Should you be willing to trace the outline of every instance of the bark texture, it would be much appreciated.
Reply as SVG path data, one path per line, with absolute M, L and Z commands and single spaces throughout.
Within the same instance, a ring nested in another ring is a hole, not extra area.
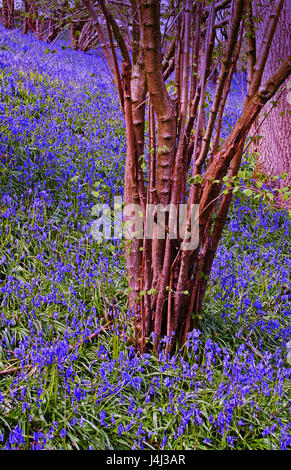
M 283 91 L 279 90 L 272 99 L 279 104 L 275 106 L 270 102 L 264 107 L 264 113 L 268 113 L 268 117 L 264 119 L 264 114 L 261 113 L 254 128 L 259 125 L 258 134 L 263 137 L 256 140 L 256 149 L 259 153 L 256 165 L 256 170 L 271 177 L 287 173 L 287 178 L 278 180 L 276 184 L 278 187 L 291 186 L 291 157 L 290 150 L 291 146 L 290 119 L 291 103 L 287 101 L 288 90 L 285 84 Z M 263 81 L 267 80 L 271 75 L 291 53 L 291 4 L 289 0 L 285 0 L 283 7 L 270 49 L 269 54 L 263 74 Z M 261 21 L 257 24 L 256 35 L 256 52 L 258 56 L 262 44 L 264 33 L 271 10 L 270 2 L 264 0 L 254 2 L 253 8 L 255 15 L 260 17 Z M 288 207 L 291 208 L 291 199 L 287 203 Z M 281 204 L 286 205 L 286 203 L 281 200 Z

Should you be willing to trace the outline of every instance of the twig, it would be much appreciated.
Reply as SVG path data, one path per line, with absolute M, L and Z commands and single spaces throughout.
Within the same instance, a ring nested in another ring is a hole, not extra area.
M 250 348 L 254 353 L 256 355 L 264 362 L 265 365 L 266 363 L 266 362 L 263 356 L 251 343 L 247 342 L 247 339 L 240 335 L 239 334 L 238 338 L 244 341 Z

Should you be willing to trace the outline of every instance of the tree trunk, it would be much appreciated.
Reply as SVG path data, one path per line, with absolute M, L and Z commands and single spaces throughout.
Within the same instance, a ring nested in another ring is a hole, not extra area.
M 70 46 L 71 48 L 76 50 L 77 48 L 78 43 L 78 39 L 76 35 L 77 31 L 77 27 L 76 22 L 72 21 L 70 25 Z
M 39 40 L 44 40 L 45 21 L 44 19 L 39 17 L 38 15 L 38 11 L 36 9 L 36 16 L 37 14 L 36 21 L 36 35 Z
M 81 30 L 77 41 L 77 45 L 75 45 L 75 49 L 77 49 L 83 52 L 85 52 L 89 50 L 93 43 L 96 39 L 94 28 L 91 21 L 86 21 Z
M 37 7 L 35 8 L 32 3 L 31 1 L 25 0 L 24 1 L 25 13 L 26 15 L 24 19 L 24 24 L 23 28 L 25 35 L 29 30 L 35 32 L 36 32 L 36 25 L 37 11 Z
M 273 106 L 273 102 L 269 102 L 264 109 L 264 114 L 261 114 L 253 127 L 253 133 L 258 125 L 259 126 L 258 133 L 262 138 L 256 139 L 254 148 L 259 154 L 256 161 L 256 171 L 265 174 L 270 178 L 286 172 L 287 178 L 271 181 L 272 186 L 278 188 L 286 186 L 291 186 L 291 159 L 290 150 L 291 146 L 290 133 L 290 117 L 291 103 L 287 101 L 288 90 L 285 85 L 284 90 L 279 90 L 272 100 L 278 102 L 278 105 Z M 289 0 L 285 0 L 281 14 L 271 46 L 263 75 L 263 81 L 266 81 L 291 52 L 291 5 Z M 263 19 L 257 24 L 256 35 L 256 52 L 259 53 L 271 8 L 269 1 L 264 0 L 259 2 L 254 2 L 254 14 Z M 291 208 L 291 199 L 286 202 L 281 199 L 277 199 L 279 204 Z M 264 119 L 266 112 L 269 115 Z

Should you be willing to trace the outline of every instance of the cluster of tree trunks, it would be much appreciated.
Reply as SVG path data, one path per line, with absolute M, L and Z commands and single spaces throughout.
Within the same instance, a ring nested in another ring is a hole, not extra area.
M 23 30 L 26 34 L 29 30 L 34 32 L 39 40 L 45 40 L 49 42 L 55 41 L 59 36 L 65 24 L 64 18 L 67 13 L 68 5 L 67 1 L 63 2 L 62 7 L 58 8 L 53 8 L 50 10 L 43 12 L 44 2 L 24 0 L 24 11 Z
M 284 1 L 273 1 L 258 56 L 248 55 L 254 60 L 243 111 L 228 137 L 221 143 L 221 129 L 223 114 L 232 79 L 241 50 L 245 30 L 250 27 L 251 21 L 246 21 L 247 11 L 250 20 L 254 20 L 249 8 L 250 2 L 242 0 L 206 3 L 187 0 L 170 5 L 167 22 L 174 25 L 168 31 L 168 39 L 160 26 L 162 2 L 152 0 L 132 1 L 125 35 L 110 6 L 103 0 L 97 1 L 98 7 L 89 0 L 84 0 L 115 81 L 125 119 L 127 144 L 124 189 L 124 206 L 141 206 L 145 225 L 148 215 L 145 208 L 150 204 L 166 208 L 168 204 L 178 207 L 181 202 L 188 202 L 187 229 L 191 228 L 191 205 L 199 204 L 199 243 L 195 249 L 185 249 L 189 241 L 181 236 L 182 240 L 173 240 L 168 229 L 165 239 L 134 238 L 130 240 L 127 261 L 130 292 L 129 301 L 135 317 L 136 346 L 141 352 L 150 347 L 150 334 L 154 336 L 154 350 L 158 350 L 161 338 L 166 335 L 168 344 L 167 351 L 171 350 L 176 342 L 183 344 L 191 327 L 197 326 L 214 257 L 226 220 L 232 197 L 232 182 L 239 170 L 246 138 L 254 122 L 266 103 L 273 97 L 291 72 L 291 58 L 286 56 L 267 80 L 263 80 L 265 66 Z M 206 115 L 207 84 L 212 74 L 213 53 L 221 23 L 227 28 L 214 97 L 210 110 Z M 145 120 L 148 124 L 147 153 L 148 163 L 146 176 L 142 167 L 145 151 Z M 170 95 L 166 81 L 173 71 L 175 92 Z M 123 58 L 122 70 L 119 69 L 114 39 Z M 224 9 L 226 13 L 222 21 L 217 22 L 218 12 Z M 131 33 L 132 58 L 129 53 L 127 41 Z M 165 219 L 165 229 L 169 224 L 174 212 Z M 230 189 L 223 191 L 224 181 L 229 181 Z M 186 184 L 189 174 L 192 178 L 190 187 Z M 104 31 L 100 13 L 102 13 L 106 27 Z M 125 221 L 132 220 L 129 210 Z
M 44 40 L 53 43 L 61 34 L 66 28 L 69 32 L 70 36 L 70 44 L 72 48 L 85 52 L 89 50 L 96 41 L 96 34 L 92 22 L 88 16 L 84 15 L 80 6 L 80 2 L 76 2 L 72 7 L 67 0 L 60 2 L 47 2 L 40 0 L 23 0 L 23 10 L 17 12 L 18 19 L 22 18 L 23 24 L 23 30 L 25 34 L 29 31 L 34 32 L 39 40 Z M 2 17 L 3 25 L 8 29 L 13 29 L 15 25 L 15 4 L 14 0 L 3 0 L 2 5 Z

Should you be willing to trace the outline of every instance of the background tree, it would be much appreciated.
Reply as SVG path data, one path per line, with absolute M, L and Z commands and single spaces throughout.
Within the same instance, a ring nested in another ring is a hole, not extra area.
M 14 0 L 2 0 L 2 18 L 3 24 L 6 28 L 10 29 L 14 28 Z
M 65 30 L 69 31 L 70 44 L 73 49 L 85 52 L 89 50 L 97 40 L 92 22 L 88 16 L 83 6 L 82 8 L 81 0 L 77 0 L 74 2 L 68 2 L 68 0 L 55 1 L 38 0 L 34 1 L 24 0 L 23 5 L 23 29 L 25 34 L 30 30 L 34 32 L 38 38 L 52 43 L 58 39 Z
M 28 0 L 24 0 L 24 10 L 23 17 L 24 15 L 23 30 L 26 34 L 29 30 L 35 32 L 36 36 L 40 40 L 44 38 L 44 34 L 45 26 L 44 19 L 40 10 L 42 6 L 40 0 L 32 1 Z
M 259 125 L 258 134 L 262 137 L 256 140 L 255 151 L 258 152 L 256 170 L 272 177 L 286 173 L 288 178 L 279 180 L 275 183 L 278 187 L 291 186 L 290 123 L 290 104 L 287 100 L 288 89 L 285 86 L 282 91 L 278 91 L 273 98 L 272 102 L 268 103 L 264 109 L 264 113 L 268 114 L 267 119 L 262 112 L 257 120 L 254 130 Z M 263 75 L 263 80 L 268 79 L 282 61 L 291 51 L 291 6 L 290 2 L 286 1 L 283 6 L 279 20 L 279 24 L 275 32 L 270 51 Z M 264 33 L 271 10 L 271 3 L 265 0 L 253 2 L 253 10 L 255 17 L 259 19 L 255 24 L 255 36 L 256 54 L 258 55 L 263 41 Z M 291 200 L 288 200 L 288 206 L 291 207 Z M 273 102 L 279 103 L 274 107 Z M 284 201 L 282 205 L 287 205 Z
M 191 326 L 197 324 L 213 261 L 226 219 L 232 196 L 232 184 L 238 173 L 246 138 L 254 121 L 263 107 L 274 95 L 290 73 L 290 57 L 281 62 L 267 81 L 262 80 L 269 51 L 284 2 L 274 1 L 266 26 L 260 51 L 254 63 L 243 111 L 227 138 L 220 144 L 221 121 L 232 78 L 240 52 L 246 26 L 245 15 L 249 2 L 243 0 L 216 2 L 192 2 L 188 0 L 173 2 L 146 0 L 139 2 L 132 0 L 130 9 L 119 2 L 111 2 L 83 0 L 93 23 L 116 84 L 125 120 L 127 144 L 124 187 L 124 205 L 137 204 L 141 206 L 146 221 L 146 203 L 178 206 L 180 202 L 188 201 L 187 228 L 191 227 L 190 204 L 199 204 L 199 243 L 197 249 L 181 250 L 181 240 L 173 240 L 168 229 L 165 239 L 159 239 L 156 232 L 153 240 L 132 238 L 127 256 L 127 264 L 130 292 L 129 301 L 135 317 L 136 347 L 143 351 L 147 345 L 150 334 L 154 333 L 154 348 L 157 349 L 162 336 L 167 335 L 173 346 L 175 338 L 182 344 Z M 225 13 L 223 25 L 228 24 L 227 35 L 222 54 L 219 74 L 210 110 L 206 110 L 206 89 L 211 73 L 215 41 L 220 25 L 218 14 L 222 9 Z M 123 60 L 121 71 L 116 52 L 117 45 Z M 170 91 L 168 78 L 173 73 L 174 90 Z M 170 219 L 176 215 L 170 212 L 165 220 L 166 230 Z M 145 138 L 146 115 L 148 119 L 149 136 Z M 188 241 L 180 235 L 186 248 Z M 228 188 L 224 189 L 223 182 L 227 182 Z M 124 21 L 119 20 L 121 10 Z M 130 213 L 125 220 L 130 220 Z

